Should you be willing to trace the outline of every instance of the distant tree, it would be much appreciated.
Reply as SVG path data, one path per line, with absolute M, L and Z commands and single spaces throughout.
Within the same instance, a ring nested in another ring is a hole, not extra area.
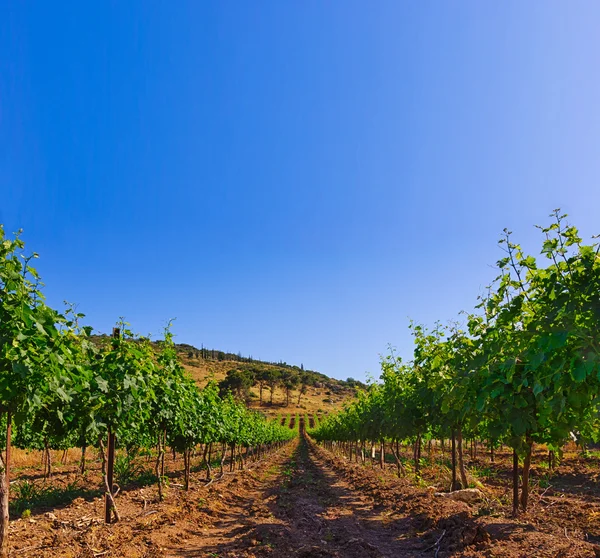
M 265 368 L 259 367 L 254 367 L 254 378 L 255 384 L 258 384 L 259 390 L 259 405 L 262 406 L 263 404 L 263 391 L 265 386 L 269 385 L 270 375 L 270 370 Z
M 269 369 L 265 370 L 265 381 L 269 387 L 270 393 L 270 404 L 273 405 L 274 392 L 280 379 L 280 371 L 276 369 Z
M 302 383 L 299 390 L 298 391 L 298 398 L 297 405 L 300 406 L 301 397 L 307 393 L 307 385 L 304 383 Z
M 289 403 L 292 390 L 297 386 L 300 381 L 300 377 L 295 371 L 291 370 L 281 370 L 281 382 L 285 390 L 286 396 L 286 407 L 289 406 Z
M 237 368 L 228 371 L 225 379 L 219 383 L 219 388 L 221 395 L 230 392 L 237 396 L 240 399 L 246 399 L 249 393 L 249 389 L 253 384 L 253 375 L 246 370 Z
M 301 383 L 307 386 L 314 386 L 317 381 L 317 377 L 314 373 L 309 371 L 305 371 L 301 376 Z

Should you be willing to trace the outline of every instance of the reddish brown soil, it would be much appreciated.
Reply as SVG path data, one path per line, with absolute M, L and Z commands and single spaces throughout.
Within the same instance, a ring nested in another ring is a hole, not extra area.
M 571 540 L 583 540 L 595 543 L 600 542 L 600 486 L 597 481 L 600 474 L 600 460 L 595 456 L 583 458 L 573 447 L 566 451 L 560 466 L 551 471 L 547 465 L 547 451 L 539 446 L 535 451 L 530 480 L 530 504 L 527 513 L 522 514 L 521 520 L 538 530 L 560 539 Z M 510 517 L 511 509 L 511 498 L 512 454 L 508 451 L 501 451 L 496 454 L 494 463 L 491 462 L 489 453 L 480 452 L 475 458 L 467 458 L 467 469 L 472 480 L 480 482 L 488 500 L 478 508 L 477 512 L 498 517 Z M 430 467 L 423 470 L 424 480 L 444 491 L 449 483 L 449 470 L 446 475 L 440 474 L 440 467 Z
M 276 460 L 269 471 L 260 477 L 240 482 L 242 491 L 227 497 L 227 513 L 214 522 L 212 526 L 186 542 L 186 546 L 174 545 L 167 548 L 165 556 L 180 557 L 212 556 L 244 558 L 268 556 L 343 557 L 418 556 L 424 542 L 412 538 L 398 539 L 398 532 L 381 511 L 373 509 L 371 498 L 351 489 L 343 480 L 338 479 L 329 466 L 303 441 L 294 445 L 284 458 Z
M 317 448 L 317 453 L 321 455 L 331 467 L 355 489 L 373 497 L 374 505 L 393 510 L 398 517 L 410 522 L 409 530 L 433 544 L 440 539 L 438 558 L 453 556 L 512 558 L 547 557 L 560 558 L 591 557 L 600 556 L 600 549 L 584 539 L 583 530 L 577 527 L 579 512 L 586 509 L 590 512 L 590 503 L 570 500 L 564 507 L 568 514 L 559 513 L 555 516 L 553 507 L 542 506 L 540 497 L 532 496 L 530 511 L 515 520 L 510 517 L 510 506 L 498 502 L 492 494 L 488 494 L 481 503 L 475 506 L 450 501 L 434 496 L 435 490 L 428 490 L 414 486 L 408 479 L 397 479 L 388 472 L 349 462 Z M 424 551 L 423 556 L 435 555 L 433 551 L 429 554 Z M 508 491 L 508 486 L 505 482 L 502 489 Z M 570 523 L 563 522 L 570 515 Z M 592 505 L 598 514 L 600 509 Z
M 37 509 L 30 518 L 11 521 L 11 557 L 113 558 L 200 557 L 226 558 L 279 557 L 446 557 L 577 558 L 600 556 L 592 543 L 599 527 L 600 510 L 594 470 L 599 471 L 594 460 L 578 465 L 569 461 L 549 479 L 550 488 L 532 491 L 531 510 L 516 521 L 507 516 L 511 506 L 496 494 L 507 491 L 507 457 L 502 455 L 490 473 L 490 485 L 483 502 L 473 507 L 434 496 L 434 490 L 416 486 L 407 478 L 398 480 L 390 469 L 383 471 L 339 458 L 303 439 L 285 447 L 246 470 L 233 473 L 206 485 L 203 471 L 193 475 L 191 490 L 185 493 L 174 475 L 165 501 L 158 504 L 154 487 L 126 489 L 116 498 L 123 518 L 119 524 L 102 524 L 103 501 L 98 497 L 81 498 L 47 514 Z M 181 462 L 173 462 L 174 469 L 181 466 Z

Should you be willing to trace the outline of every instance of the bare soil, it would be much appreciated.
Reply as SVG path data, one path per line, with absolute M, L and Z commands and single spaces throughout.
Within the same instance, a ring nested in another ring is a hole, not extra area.
M 183 491 L 176 471 L 183 466 L 180 461 L 171 463 L 171 482 L 165 502 L 158 503 L 155 487 L 129 487 L 116 498 L 123 520 L 113 525 L 102 524 L 103 500 L 93 488 L 74 501 L 52 510 L 34 510 L 30 518 L 11 520 L 11 556 L 29 558 L 42 556 L 96 558 L 219 557 L 223 558 L 284 557 L 468 557 L 527 557 L 578 558 L 600 556 L 595 537 L 600 533 L 599 489 L 595 484 L 600 465 L 593 460 L 583 463 L 567 461 L 548 481 L 548 485 L 540 491 L 541 472 L 536 473 L 538 482 L 532 496 L 531 511 L 516 520 L 509 517 L 503 495 L 507 488 L 507 456 L 498 455 L 496 464 L 490 467 L 485 500 L 474 506 L 437 497 L 434 489 L 415 485 L 409 477 L 398 479 L 391 471 L 346 461 L 302 437 L 246 469 L 206 484 L 203 470 L 193 475 L 190 492 Z M 63 483 L 75 473 L 60 473 L 54 482 Z M 426 481 L 433 481 L 433 470 L 425 470 Z
M 453 502 L 434 495 L 439 486 L 417 487 L 407 478 L 396 479 L 389 469 L 385 471 L 360 464 L 351 463 L 317 447 L 316 451 L 337 474 L 356 490 L 373 497 L 374 505 L 392 510 L 390 517 L 404 518 L 409 524 L 409 531 L 425 541 L 440 542 L 428 550 L 423 550 L 421 556 L 435 556 L 442 558 L 451 556 L 508 558 L 551 557 L 555 558 L 600 557 L 600 549 L 582 528 L 590 519 L 600 513 L 600 509 L 592 502 L 570 498 L 561 492 L 549 497 L 552 488 L 542 495 L 536 492 L 532 495 L 530 510 L 516 519 L 511 517 L 509 500 L 498 499 L 496 487 L 484 488 L 484 500 L 473 506 L 458 502 Z M 496 466 L 505 473 L 508 464 L 501 460 Z M 501 489 L 503 494 L 509 492 L 507 481 L 503 479 Z M 423 471 L 432 477 L 432 470 Z

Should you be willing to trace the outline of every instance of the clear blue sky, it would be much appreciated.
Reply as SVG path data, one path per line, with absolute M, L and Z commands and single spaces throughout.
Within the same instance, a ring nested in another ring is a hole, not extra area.
M 543 223 L 553 208 L 562 207 L 587 236 L 600 231 L 598 208 L 600 204 L 600 5 L 596 2 L 335 2 L 276 1 L 15 3 L 4 7 L 0 31 L 0 220 L 10 232 L 22 227 L 28 248 L 37 251 L 49 303 L 59 308 L 65 299 L 77 303 L 95 329 L 108 332 L 119 316 L 125 316 L 136 331 L 157 336 L 168 319 L 176 316 L 177 340 L 297 364 L 341 378 L 379 374 L 379 356 L 391 342 L 404 357 L 412 354 L 408 318 L 427 324 L 455 319 L 461 309 L 472 309 L 501 254 L 495 243 L 506 226 L 528 247 L 536 248 L 535 223 Z

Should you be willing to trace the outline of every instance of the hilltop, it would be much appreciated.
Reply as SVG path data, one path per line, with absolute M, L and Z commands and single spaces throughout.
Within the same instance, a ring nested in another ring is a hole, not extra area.
M 241 378 L 243 385 L 243 394 L 238 391 L 238 395 L 242 395 L 249 407 L 259 410 L 268 416 L 301 413 L 327 413 L 341 409 L 344 403 L 355 395 L 357 388 L 365 387 L 361 382 L 351 379 L 345 380 L 337 380 L 317 371 L 304 369 L 302 365 L 292 365 L 285 362 L 271 362 L 253 359 L 251 356 L 245 357 L 239 354 L 182 343 L 175 345 L 184 368 L 200 387 L 204 387 L 210 380 L 220 383 L 231 377 Z M 280 377 L 270 382 L 262 378 L 269 377 L 269 374 Z M 105 334 L 91 336 L 96 341 L 106 338 Z M 260 405 L 260 383 L 263 383 L 263 401 Z M 273 384 L 272 404 L 269 383 Z M 298 383 L 289 382 L 290 377 L 295 378 Z M 158 348 L 161 342 L 152 342 Z M 284 386 L 288 379 L 288 389 Z

